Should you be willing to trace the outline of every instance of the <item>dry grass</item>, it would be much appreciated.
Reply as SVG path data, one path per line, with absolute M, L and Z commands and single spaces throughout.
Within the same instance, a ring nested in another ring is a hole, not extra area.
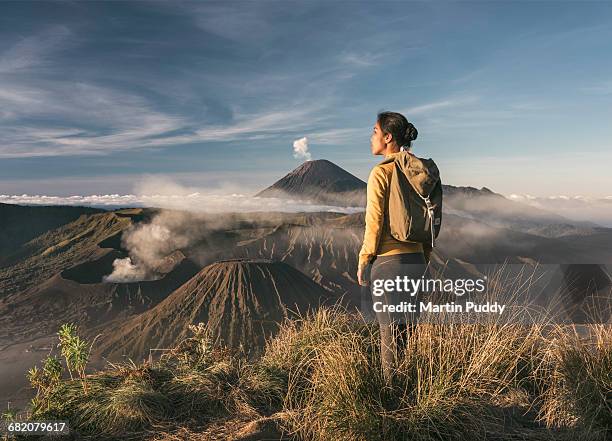
M 88 391 L 85 395 L 80 381 L 65 380 L 53 393 L 51 410 L 34 409 L 34 418 L 65 418 L 86 438 L 160 440 L 191 439 L 280 439 L 284 431 L 286 439 L 339 440 L 386 440 L 559 439 L 606 440 L 612 434 L 612 331 L 610 326 L 590 326 L 591 338 L 580 337 L 574 327 L 521 325 L 506 323 L 465 324 L 422 323 L 410 337 L 407 350 L 396 360 L 392 384 L 385 383 L 380 365 L 379 328 L 336 306 L 283 323 L 276 337 L 268 341 L 264 354 L 255 360 L 211 346 L 205 327 L 193 327 L 194 336 L 180 343 L 156 363 L 110 365 L 107 370 L 87 376 Z
M 504 407 L 521 404 L 527 414 L 530 407 L 516 399 L 505 405 L 498 403 L 519 391 L 535 389 L 534 358 L 540 357 L 542 337 L 538 328 L 513 325 L 421 324 L 409 340 L 409 348 L 397 362 L 392 385 L 386 385 L 380 366 L 378 327 L 361 322 L 359 318 L 336 309 L 320 311 L 298 322 L 289 322 L 269 345 L 262 362 L 286 368 L 289 373 L 289 384 L 284 404 L 286 427 L 306 439 L 358 440 L 391 439 L 429 440 L 434 439 L 471 439 L 475 432 L 482 437 L 498 434 L 506 435 L 516 428 L 508 428 L 504 421 Z M 537 429 L 538 424 L 532 420 L 527 427 Z M 523 433 L 526 427 L 517 427 Z
M 589 337 L 580 336 L 575 327 L 564 328 L 558 327 L 548 346 L 547 363 L 538 373 L 547 386 L 542 396 L 544 401 L 539 415 L 549 427 L 577 427 L 581 429 L 583 439 L 609 439 L 612 435 L 612 327 L 608 325 L 591 325 Z

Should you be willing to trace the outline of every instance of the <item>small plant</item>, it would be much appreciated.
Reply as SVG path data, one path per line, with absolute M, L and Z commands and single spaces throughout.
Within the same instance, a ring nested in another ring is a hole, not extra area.
M 192 324 L 188 325 L 188 328 L 193 335 L 193 340 L 198 353 L 201 357 L 205 357 L 209 356 L 212 352 L 213 348 L 213 344 L 212 331 L 209 326 L 202 322 L 196 324 Z
M 62 366 L 59 360 L 54 356 L 50 356 L 45 359 L 42 370 L 39 370 L 37 366 L 35 366 L 29 370 L 27 376 L 30 383 L 33 388 L 37 389 L 37 394 L 32 400 L 32 404 L 36 406 L 45 403 L 48 410 L 50 406 L 50 397 L 53 391 L 55 391 L 61 382 Z
M 84 391 L 87 392 L 87 388 L 85 380 L 85 370 L 89 357 L 89 353 L 87 349 L 87 342 L 77 335 L 77 326 L 71 323 L 69 324 L 63 324 L 58 331 L 59 341 L 58 347 L 61 347 L 61 355 L 65 358 L 68 371 L 71 379 L 74 380 L 74 376 L 78 375 L 82 382 Z
M 17 414 L 20 409 L 16 408 L 11 408 L 10 406 L 10 402 L 8 402 L 7 407 L 7 409 L 3 411 L 0 415 L 0 420 L 6 423 L 7 424 L 16 421 L 17 415 Z M 2 438 L 3 441 L 8 441 L 9 439 L 9 435 L 5 434 Z
M 43 371 L 44 375 L 48 378 L 52 385 L 58 385 L 61 379 L 62 370 L 62 366 L 59 360 L 54 356 L 48 356 L 43 366 Z
M 162 356 L 162 359 L 173 358 L 177 358 L 183 363 L 196 369 L 200 368 L 204 369 L 210 365 L 215 358 L 223 357 L 224 351 L 220 348 L 215 348 L 213 336 L 213 332 L 207 324 L 201 322 L 196 324 L 189 324 L 188 328 L 192 336 L 184 339 L 174 348 Z
M 10 402 L 8 402 L 7 405 L 7 409 L 1 413 L 0 417 L 1 419 L 7 422 L 15 421 L 16 419 L 17 413 L 18 413 L 20 409 L 16 408 L 11 408 L 10 406 Z

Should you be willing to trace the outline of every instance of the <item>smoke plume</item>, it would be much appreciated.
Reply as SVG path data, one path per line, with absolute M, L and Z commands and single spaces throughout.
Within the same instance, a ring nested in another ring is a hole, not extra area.
M 309 152 L 308 141 L 307 137 L 303 137 L 294 141 L 293 145 L 294 155 L 293 153 L 294 158 L 299 159 L 311 160 L 311 153 Z
M 122 244 L 129 252 L 129 257 L 122 259 L 116 259 L 113 263 L 113 272 L 102 279 L 106 282 L 127 282 L 156 279 L 160 276 L 160 269 L 168 256 L 176 250 L 183 248 L 196 241 L 203 236 L 206 227 L 200 216 L 193 213 L 164 210 L 152 218 L 150 223 L 134 224 L 124 232 L 122 238 Z

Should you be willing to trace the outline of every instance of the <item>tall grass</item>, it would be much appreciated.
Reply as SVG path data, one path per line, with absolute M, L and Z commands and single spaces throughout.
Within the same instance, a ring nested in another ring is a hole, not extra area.
M 553 339 L 548 347 L 547 364 L 539 373 L 548 386 L 543 394 L 543 405 L 539 414 L 549 427 L 577 427 L 581 429 L 581 436 L 585 439 L 612 439 L 612 325 L 592 325 L 588 330 L 590 335 L 586 337 L 578 333 L 575 327 L 557 328 Z
M 378 327 L 361 322 L 359 318 L 338 310 L 322 310 L 297 322 L 286 323 L 268 347 L 262 362 L 288 369 L 289 381 L 284 407 L 289 428 L 307 439 L 357 440 L 394 439 L 426 440 L 437 439 L 470 439 L 473 435 L 507 434 L 512 428 L 506 427 L 500 397 L 534 389 L 533 358 L 538 356 L 541 337 L 539 328 L 514 325 L 495 326 L 471 324 L 421 324 L 409 338 L 408 348 L 397 361 L 392 384 L 385 383 L 380 361 Z
M 262 356 L 254 360 L 213 345 L 207 326 L 191 326 L 192 334 L 155 362 L 110 364 L 106 370 L 73 378 L 41 382 L 38 399 L 33 403 L 32 419 L 66 419 L 86 439 L 248 439 L 265 422 L 269 439 L 280 439 L 282 433 L 300 440 L 380 440 L 571 439 L 598 440 L 612 439 L 612 328 L 608 325 L 590 326 L 588 339 L 573 326 L 520 324 L 511 320 L 480 323 L 445 323 L 444 319 L 419 324 L 409 338 L 406 350 L 397 356 L 390 384 L 383 376 L 380 359 L 380 338 L 378 326 L 336 305 L 282 323 L 276 336 L 268 341 Z

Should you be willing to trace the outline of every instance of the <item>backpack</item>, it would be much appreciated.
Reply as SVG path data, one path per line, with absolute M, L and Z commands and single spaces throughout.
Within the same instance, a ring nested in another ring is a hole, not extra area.
M 441 227 L 442 213 L 442 184 L 437 166 L 431 158 L 427 159 L 420 158 L 407 151 L 403 151 L 398 155 L 383 160 L 381 164 L 393 162 L 394 164 L 389 191 L 389 218 L 390 232 L 393 237 L 400 241 L 418 242 L 425 243 L 431 242 L 432 249 Z

